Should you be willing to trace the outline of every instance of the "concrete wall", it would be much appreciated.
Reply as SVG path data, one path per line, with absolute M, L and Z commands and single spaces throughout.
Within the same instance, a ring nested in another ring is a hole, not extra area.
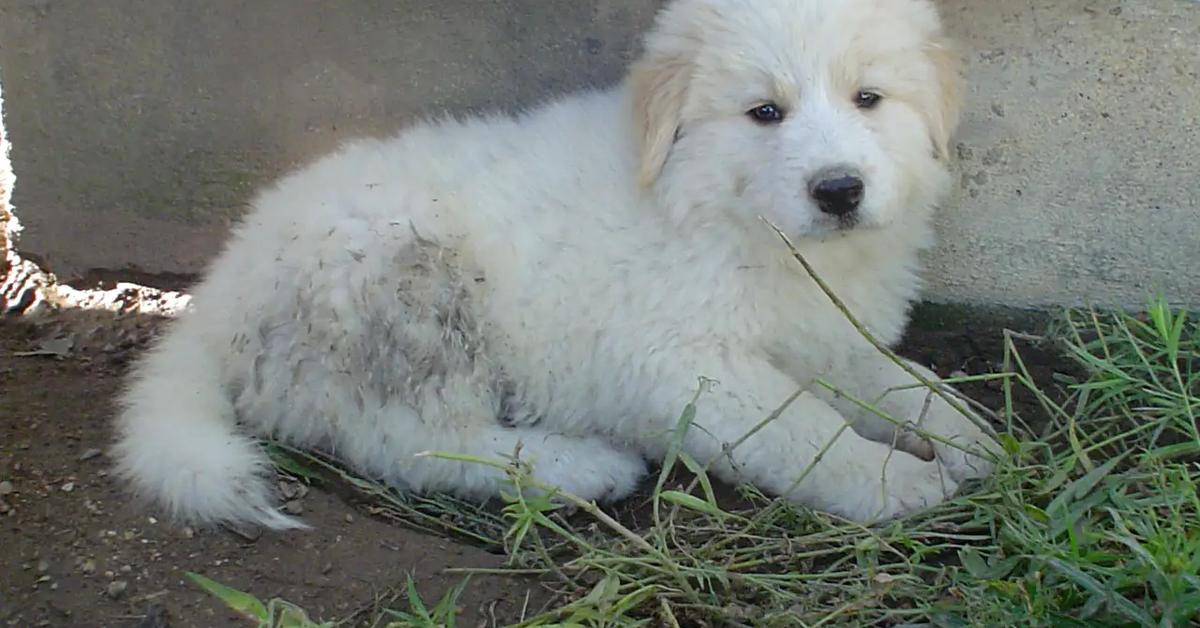
M 229 220 L 239 214 L 254 186 L 351 135 L 389 131 L 416 113 L 445 108 L 459 110 L 530 103 L 551 92 L 616 80 L 661 0 L 277 0 L 192 2 L 155 0 L 0 0 L 0 74 L 9 94 L 7 115 L 19 180 L 15 202 L 26 228 L 21 247 L 67 277 L 97 268 L 162 273 L 194 273 L 218 248 Z M 1136 305 L 1154 280 L 1185 301 L 1200 304 L 1200 227 L 1195 217 L 1200 204 L 1200 3 L 1187 0 L 941 0 L 949 26 L 966 46 L 973 86 L 959 151 L 963 185 L 958 200 L 940 219 L 943 244 L 930 259 L 932 299 L 1022 305 L 1086 301 Z
M 942 243 L 931 260 L 932 294 L 941 300 L 1026 305 L 1078 302 L 1138 306 L 1156 285 L 1178 301 L 1200 306 L 1200 2 L 1193 0 L 949 0 L 942 2 L 949 25 L 969 48 L 971 93 L 959 151 L 962 184 L 957 205 L 941 216 Z

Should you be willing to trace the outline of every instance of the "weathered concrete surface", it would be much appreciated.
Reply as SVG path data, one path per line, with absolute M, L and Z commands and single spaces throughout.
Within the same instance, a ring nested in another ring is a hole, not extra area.
M 1154 287 L 1162 287 L 1172 299 L 1200 305 L 1200 168 L 1200 3 L 1193 0 L 947 0 L 942 3 L 949 25 L 969 50 L 971 91 L 960 146 L 962 185 L 958 202 L 940 217 L 941 245 L 931 259 L 931 295 L 939 300 L 1016 305 L 1074 303 L 1137 306 Z
M 217 251 L 229 220 L 238 215 L 253 187 L 353 134 L 387 132 L 421 112 L 530 104 L 548 93 L 616 79 L 661 0 L 432 0 L 337 2 L 330 0 L 186 1 L 140 0 L 58 3 L 47 0 L 0 0 L 0 77 L 9 89 L 8 116 L 20 184 L 15 197 L 26 229 L 21 247 L 67 277 L 94 268 L 193 273 Z M 1187 0 L 942 0 L 949 25 L 966 47 L 972 88 L 960 149 L 963 187 L 959 200 L 940 219 L 943 243 L 930 259 L 931 298 L 948 301 L 1034 305 L 1084 301 L 1136 306 L 1155 280 L 1181 301 L 1200 302 L 1200 230 L 1196 218 L 1200 198 L 1200 3 Z

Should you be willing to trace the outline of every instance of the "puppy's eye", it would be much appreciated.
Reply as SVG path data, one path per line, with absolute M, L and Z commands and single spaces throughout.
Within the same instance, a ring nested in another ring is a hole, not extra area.
M 756 107 L 747 112 L 752 119 L 762 124 L 771 124 L 781 122 L 784 117 L 784 113 L 782 109 L 773 103 L 767 103 Z
M 883 99 L 882 95 L 877 92 L 869 90 L 859 90 L 855 96 L 854 101 L 856 106 L 860 109 L 869 110 L 875 108 Z

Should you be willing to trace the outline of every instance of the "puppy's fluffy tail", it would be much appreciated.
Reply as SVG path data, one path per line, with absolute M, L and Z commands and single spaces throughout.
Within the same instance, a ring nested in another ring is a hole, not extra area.
M 178 521 L 199 524 L 227 523 L 260 525 L 275 529 L 306 528 L 304 524 L 279 512 L 272 504 L 274 495 L 269 478 L 273 475 L 268 457 L 254 441 L 237 430 L 232 403 L 221 384 L 220 363 L 189 323 L 194 321 L 182 320 L 139 364 L 131 385 L 121 398 L 121 410 L 117 420 L 117 442 L 113 450 L 117 473 L 132 485 L 139 496 L 150 500 Z

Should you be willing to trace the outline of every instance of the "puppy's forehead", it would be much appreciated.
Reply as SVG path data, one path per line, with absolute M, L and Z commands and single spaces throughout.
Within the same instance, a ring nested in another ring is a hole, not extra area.
M 893 56 L 920 49 L 939 29 L 937 12 L 929 0 L 691 0 L 705 6 L 697 6 L 698 29 L 696 40 L 702 43 L 702 56 L 719 65 L 730 64 L 741 70 L 751 66 L 778 79 L 789 74 L 811 74 L 836 66 L 852 66 L 884 61 Z

